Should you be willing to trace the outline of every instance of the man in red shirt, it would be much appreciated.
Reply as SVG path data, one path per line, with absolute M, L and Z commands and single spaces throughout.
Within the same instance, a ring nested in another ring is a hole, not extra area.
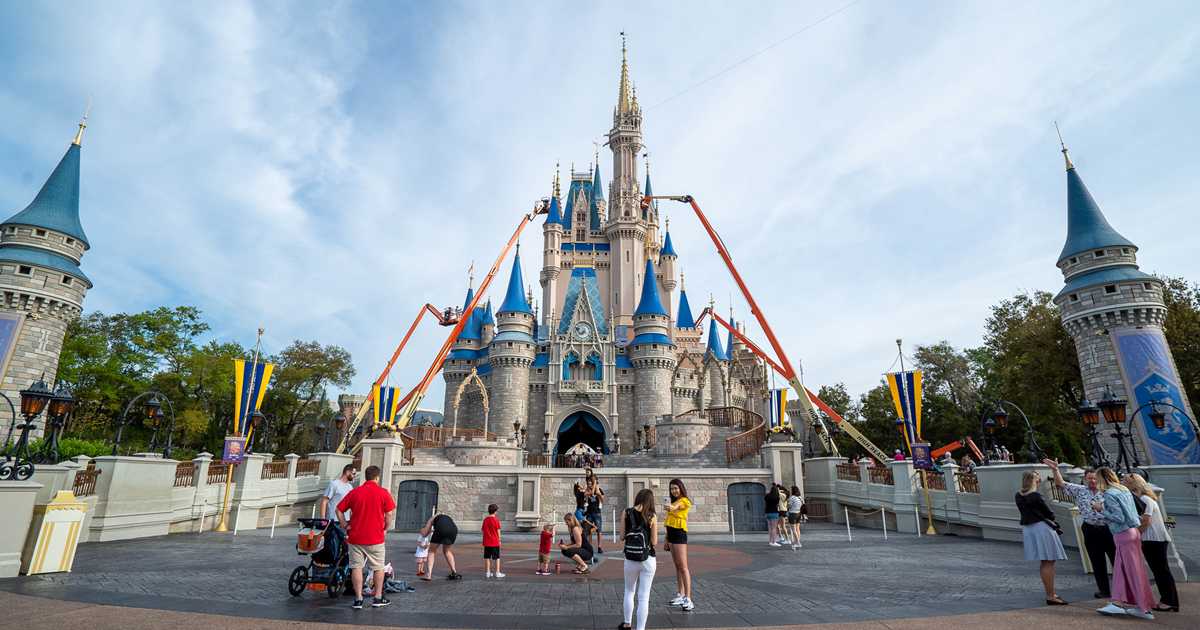
M 500 571 L 500 565 L 501 525 L 497 513 L 499 507 L 495 504 L 489 504 L 488 509 L 488 516 L 482 521 L 482 536 L 483 554 L 485 561 L 486 577 L 504 578 L 505 574 Z M 495 570 L 493 574 L 492 565 L 495 561 Z
M 378 482 L 381 472 L 379 466 L 369 466 L 364 472 L 364 483 L 347 494 L 337 506 L 338 518 L 342 527 L 348 531 L 351 575 L 356 597 L 353 605 L 353 609 L 361 609 L 363 605 L 363 567 L 368 564 L 373 571 L 374 598 L 371 607 L 384 607 L 391 602 L 384 597 L 385 532 L 393 526 L 396 505 L 389 491 L 381 487 Z M 352 515 L 348 524 L 346 517 L 347 511 Z

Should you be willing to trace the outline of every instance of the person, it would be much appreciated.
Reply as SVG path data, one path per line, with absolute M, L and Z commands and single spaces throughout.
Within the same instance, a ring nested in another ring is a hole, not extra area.
M 500 554 L 501 540 L 501 525 L 498 515 L 498 504 L 489 504 L 487 508 L 488 516 L 484 518 L 481 526 L 483 553 L 485 561 L 485 578 L 503 578 L 507 576 L 501 572 Z M 495 562 L 495 569 L 493 573 L 492 562 Z
M 391 602 L 384 596 L 385 532 L 393 526 L 396 505 L 389 491 L 381 487 L 378 482 L 381 472 L 380 467 L 371 465 L 364 472 L 364 483 L 347 494 L 337 505 L 337 514 L 341 527 L 347 531 L 350 554 L 349 564 L 355 597 L 352 607 L 357 610 L 363 608 L 363 568 L 368 565 L 374 573 L 372 608 L 387 606 Z M 346 512 L 351 512 L 352 520 L 347 524 Z
M 787 525 L 791 528 L 792 549 L 794 550 L 802 547 L 800 540 L 800 532 L 804 502 L 798 486 L 793 484 L 790 495 L 787 500 Z
M 1010 463 L 1012 462 L 1012 456 L 1006 446 L 1000 446 L 1000 459 L 1005 462 Z
M 1160 603 L 1152 610 L 1160 612 L 1179 612 L 1179 601 L 1175 581 L 1168 564 L 1167 552 L 1171 539 L 1162 516 L 1157 495 L 1141 475 L 1135 473 L 1127 475 L 1122 482 L 1144 506 L 1139 528 L 1142 538 L 1141 546 L 1146 562 L 1154 576 L 1156 586 L 1160 596 Z
M 573 489 L 576 505 L 574 513 L 577 521 L 581 521 L 584 520 L 586 508 L 586 492 L 583 484 L 576 482 Z
M 1090 560 L 1097 589 L 1093 596 L 1097 599 L 1106 599 L 1110 597 L 1108 563 L 1114 561 L 1115 547 L 1112 535 L 1102 514 L 1093 508 L 1096 502 L 1102 500 L 1102 496 L 1097 486 L 1097 478 L 1094 470 L 1089 469 L 1084 472 L 1084 485 L 1069 483 L 1064 480 L 1059 469 L 1059 464 L 1056 460 L 1046 459 L 1042 463 L 1051 468 L 1055 485 L 1066 493 L 1074 501 L 1083 522 L 1081 526 L 1084 548 Z
M 976 466 L 976 464 L 973 458 L 968 454 L 962 457 L 960 464 L 963 473 L 974 473 Z
M 793 545 L 794 541 L 792 539 L 791 532 L 786 520 L 788 509 L 787 505 L 789 496 L 788 490 L 782 484 L 775 484 L 777 496 L 777 507 L 780 517 L 778 523 L 780 534 L 779 538 L 783 540 L 786 545 Z
M 905 457 L 900 449 L 894 449 L 893 460 L 895 461 L 904 461 Z
M 584 575 L 589 573 L 588 564 L 594 556 L 589 538 L 586 534 L 585 527 L 591 527 L 590 523 L 586 521 L 581 522 L 572 512 L 563 516 L 570 538 L 570 543 L 558 543 L 562 555 L 572 560 L 575 564 L 574 573 Z
M 773 483 L 768 489 L 764 497 L 764 508 L 768 529 L 768 542 L 769 546 L 778 547 L 782 545 L 777 541 L 780 537 L 779 530 L 779 514 L 777 492 Z
M 535 574 L 544 576 L 551 575 L 549 564 L 550 562 L 550 554 L 553 541 L 553 534 L 555 526 L 553 522 L 544 523 L 540 536 L 538 555 L 538 569 Z
M 1023 473 L 1021 490 L 1015 495 L 1015 503 L 1020 515 L 1025 561 L 1036 560 L 1040 562 L 1040 575 L 1044 590 L 1046 605 L 1067 605 L 1067 602 L 1058 596 L 1055 589 L 1055 561 L 1067 559 L 1061 540 L 1061 528 L 1055 520 L 1053 512 L 1037 489 L 1042 479 L 1037 471 L 1030 470 Z
M 692 502 L 688 496 L 686 488 L 680 479 L 671 479 L 669 483 L 669 496 L 671 501 L 666 507 L 666 543 L 663 549 L 671 552 L 677 580 L 677 596 L 668 603 L 688 613 L 696 607 L 691 599 L 692 591 L 692 584 L 687 555 L 687 521 Z M 776 521 L 778 521 L 778 512 L 776 512 Z M 776 510 L 779 504 L 775 502 Z
M 426 566 L 429 554 L 430 540 L 430 535 L 424 533 L 419 531 L 417 537 L 417 544 L 415 552 L 417 571 L 416 575 L 419 577 L 426 575 Z
M 357 472 L 354 464 L 346 464 L 343 469 L 340 476 L 330 482 L 320 499 L 318 509 L 322 517 L 334 522 L 338 522 L 337 507 L 345 496 L 354 489 L 352 482 Z
M 650 592 L 656 569 L 656 557 L 655 548 L 658 532 L 658 524 L 655 512 L 653 491 L 647 488 L 639 491 L 635 498 L 633 506 L 625 510 L 622 525 L 622 539 L 625 543 L 623 615 L 624 621 L 619 628 L 623 630 L 633 630 L 632 623 L 635 610 L 635 599 L 636 595 L 637 630 L 645 630 L 647 622 Z
M 438 513 L 431 517 L 421 530 L 421 535 L 430 536 L 430 550 L 428 558 L 427 575 L 422 577 L 422 581 L 431 581 L 437 553 L 440 547 L 449 568 L 448 580 L 462 580 L 462 575 L 457 572 L 455 558 L 451 549 L 456 540 L 458 532 L 457 525 L 449 515 Z
M 585 492 L 585 511 L 584 518 L 595 526 L 596 541 L 595 546 L 596 554 L 604 554 L 601 544 L 603 537 L 603 500 L 604 494 L 595 475 L 591 474 L 587 481 L 587 488 Z
M 1143 562 L 1140 531 L 1141 520 L 1134 504 L 1135 500 L 1129 490 L 1122 486 L 1112 468 L 1102 467 L 1096 470 L 1097 487 L 1102 493 L 1102 499 L 1093 504 L 1093 509 L 1102 514 L 1113 536 L 1116 548 L 1111 587 L 1112 601 L 1096 611 L 1104 615 L 1129 615 L 1137 618 L 1153 620 L 1154 599 Z

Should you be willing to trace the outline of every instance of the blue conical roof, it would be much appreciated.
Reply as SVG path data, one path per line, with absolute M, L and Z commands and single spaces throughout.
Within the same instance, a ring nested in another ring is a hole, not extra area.
M 715 318 L 710 317 L 710 324 L 708 334 L 707 351 L 712 353 L 714 357 L 719 360 L 727 360 L 727 356 L 721 344 L 718 333 Z
M 491 300 L 489 299 L 486 304 L 485 308 L 483 310 L 483 314 L 481 322 L 481 326 L 489 326 L 487 325 L 495 326 L 495 320 L 492 307 Z
M 686 291 L 681 289 L 678 313 L 676 326 L 679 328 L 695 328 L 696 324 L 687 298 Z
M 601 185 L 599 164 L 597 164 L 593 176 L 593 180 L 591 188 L 591 201 L 589 211 L 589 228 L 593 230 L 600 230 L 599 202 L 604 199 Z
M 477 307 L 471 314 L 459 335 L 458 340 L 477 340 L 481 338 L 481 316 Z M 463 310 L 464 317 L 467 309 L 474 297 L 474 289 L 469 287 L 464 301 Z
M 666 234 L 664 244 L 660 254 L 664 256 L 671 256 L 678 257 L 678 256 L 673 246 L 672 240 L 669 231 Z
M 1134 246 L 1132 242 L 1121 235 L 1109 224 L 1092 196 L 1072 165 L 1067 171 L 1067 192 L 1068 228 L 1066 241 L 1060 255 L 1059 260 L 1084 252 L 1109 246 Z
M 656 273 L 652 260 L 647 259 L 646 264 L 642 291 L 639 303 L 635 311 L 634 315 L 656 315 L 667 316 L 666 310 L 662 304 L 657 288 Z
M 725 348 L 727 352 L 727 358 L 731 357 L 733 350 L 734 340 L 735 338 L 733 334 L 732 330 L 729 330 L 727 338 L 726 346 Z M 736 327 L 736 323 L 732 316 L 731 316 L 729 320 L 730 327 L 732 328 Z
M 650 176 L 648 171 L 647 173 L 645 183 L 644 196 L 651 196 L 653 195 Z
M 546 224 L 563 224 L 563 218 L 560 207 L 559 202 L 557 197 L 552 197 L 551 200 L 547 219 L 546 220 Z
M 27 207 L 10 218 L 1 225 L 17 224 L 33 226 L 59 232 L 75 238 L 83 243 L 86 249 L 89 245 L 79 218 L 80 172 L 80 146 L 72 143 L 35 198 Z
M 532 311 L 524 292 L 524 284 L 520 264 L 519 250 L 515 255 L 505 298 L 499 309 L 498 313 L 513 312 L 526 313 L 532 315 Z

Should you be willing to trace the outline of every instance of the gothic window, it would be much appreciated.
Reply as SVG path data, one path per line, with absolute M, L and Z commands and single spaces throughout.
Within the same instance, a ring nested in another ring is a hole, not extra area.
M 43 229 L 36 229 L 35 232 L 35 236 L 40 237 L 46 237 L 47 233 L 47 231 Z
M 32 275 L 32 270 L 30 266 L 22 265 L 18 267 L 18 273 L 22 275 Z
M 66 286 L 70 286 L 72 283 L 72 277 L 67 275 L 63 275 L 61 281 L 62 284 Z
M 562 364 L 562 381 L 574 380 L 573 372 L 574 374 L 573 366 L 579 364 L 579 356 L 573 351 L 569 351 L 564 357 Z
M 39 342 L 38 347 L 38 351 L 46 352 L 48 348 L 49 332 L 44 330 L 40 334 Z
M 1104 289 L 1106 294 L 1113 294 L 1117 293 L 1117 289 L 1116 285 L 1108 285 L 1104 287 Z
M 593 352 L 588 355 L 587 363 L 591 365 L 593 369 L 592 374 L 592 380 L 599 381 L 603 379 L 603 369 L 602 360 L 598 353 Z

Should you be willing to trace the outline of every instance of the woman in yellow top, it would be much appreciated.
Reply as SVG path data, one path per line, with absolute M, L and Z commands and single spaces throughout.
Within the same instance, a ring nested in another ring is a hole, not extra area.
M 677 579 L 677 596 L 668 603 L 672 606 L 678 606 L 684 611 L 692 611 L 695 606 L 691 599 L 691 578 L 687 562 L 687 525 L 688 513 L 692 505 L 683 482 L 679 479 L 672 479 L 669 483 L 669 495 L 672 502 L 666 507 L 667 516 L 665 524 L 667 533 L 664 549 L 671 552 Z

